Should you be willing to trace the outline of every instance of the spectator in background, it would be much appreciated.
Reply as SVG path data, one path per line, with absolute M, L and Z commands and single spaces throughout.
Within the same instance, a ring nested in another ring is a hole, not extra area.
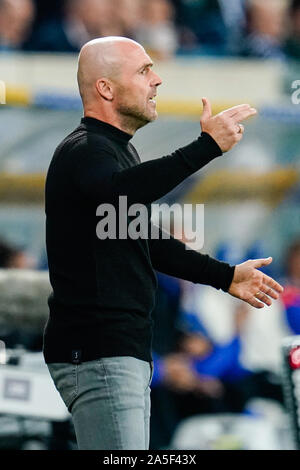
M 203 54 L 224 55 L 227 51 L 227 30 L 220 4 L 218 0 L 176 0 L 177 10 L 177 21 L 179 29 L 181 50 L 184 54 L 188 52 Z
M 289 247 L 287 257 L 287 279 L 285 289 L 281 297 L 286 312 L 286 316 L 287 322 L 293 333 L 299 335 L 300 333 L 300 240 L 297 240 Z
M 26 49 L 27 40 L 30 33 L 35 14 L 35 8 L 32 0 L 0 0 L 0 51 L 8 51 L 19 50 L 24 48 Z
M 220 393 L 220 383 L 213 378 L 208 378 L 204 381 L 194 368 L 190 358 L 180 353 L 178 346 L 184 334 L 178 327 L 178 321 L 180 314 L 181 289 L 179 280 L 161 273 L 157 273 L 158 283 L 156 298 L 156 305 L 152 313 L 153 325 L 153 347 L 152 354 L 154 362 L 154 372 L 151 385 L 151 425 L 150 448 L 157 449 L 168 446 L 174 431 L 181 418 L 177 400 L 184 400 L 188 397 L 196 395 L 201 396 L 214 397 Z
M 94 38 L 110 35 L 121 35 L 123 33 L 118 15 L 115 9 L 115 4 L 110 0 L 65 0 L 64 9 L 64 15 L 62 20 L 51 20 L 41 25 L 32 39 L 31 48 L 35 50 L 54 52 L 78 52 L 83 44 Z
M 120 26 L 123 32 L 123 36 L 128 37 L 134 40 L 137 40 L 136 31 L 139 29 L 142 22 L 144 13 L 143 8 L 143 0 L 114 0 L 115 4 L 115 14 L 120 22 Z
M 248 306 L 238 302 L 234 311 L 235 325 L 235 330 L 233 338 L 225 343 L 219 344 L 211 338 L 197 314 L 183 311 L 181 316 L 184 335 L 181 341 L 180 348 L 191 360 L 192 370 L 196 372 L 203 383 L 207 382 L 208 388 L 207 393 L 201 397 L 191 393 L 185 400 L 181 399 L 178 403 L 182 413 L 182 417 L 201 412 L 243 412 L 248 401 L 254 397 L 272 398 L 282 403 L 281 383 L 276 384 L 271 381 L 269 371 L 265 370 L 253 371 L 245 367 L 241 361 L 242 347 L 242 334 L 245 322 L 250 314 Z
M 179 333 L 176 327 L 176 323 L 179 313 L 179 308 L 181 292 L 179 280 L 157 272 L 158 286 L 156 294 L 156 305 L 152 312 L 153 330 L 152 355 L 154 362 L 154 372 L 151 385 L 151 394 L 150 449 L 157 449 L 168 446 L 178 421 L 176 407 L 168 386 L 166 388 L 165 383 L 165 379 L 171 387 L 185 389 L 191 387 L 192 379 L 188 366 L 182 361 L 176 359 L 173 355 L 175 351 Z
M 230 55 L 237 55 L 238 49 L 245 25 L 245 6 L 246 0 L 174 0 L 177 10 L 177 22 L 179 29 L 181 50 L 184 54 L 189 51 L 193 53 L 198 53 L 202 55 L 213 55 L 217 56 Z
M 42 349 L 43 335 L 39 332 L 27 330 L 27 331 L 19 327 L 13 327 L 4 323 L 0 323 L 0 339 L 5 342 L 6 347 L 12 349 L 16 348 L 18 346 L 25 347 L 27 351 L 36 352 L 40 352 Z M 33 267 L 31 261 L 23 251 L 16 248 L 1 240 L 0 243 L 0 269 L 28 269 Z M 70 445 L 70 439 L 72 439 L 72 429 L 70 420 L 64 421 L 56 421 L 51 422 L 52 431 L 50 435 L 49 444 L 49 450 L 71 450 Z
M 2 240 L 0 242 L 0 269 L 28 269 L 33 266 L 31 266 L 31 261 L 23 251 L 12 246 Z
M 171 57 L 175 54 L 178 44 L 177 32 L 174 23 L 174 8 L 170 0 L 142 0 L 142 6 L 143 16 L 139 25 L 135 32 L 135 37 L 137 41 L 141 43 L 152 56 L 157 59 L 166 59 Z
M 238 55 L 238 49 L 243 33 L 245 26 L 246 19 L 245 8 L 246 0 L 218 0 L 220 12 L 222 16 L 222 19 L 226 28 L 226 37 L 223 39 L 226 39 L 225 52 L 229 55 Z
M 158 273 L 158 286 L 156 306 L 152 314 L 154 322 L 153 348 L 154 372 L 151 385 L 152 393 L 151 434 L 151 449 L 158 449 L 169 445 L 176 427 L 182 419 L 192 415 L 201 413 L 232 412 L 241 412 L 247 399 L 254 391 L 252 382 L 242 380 L 252 374 L 239 363 L 240 342 L 238 333 L 243 323 L 245 312 L 242 307 L 236 317 L 236 336 L 226 344 L 219 346 L 210 339 L 207 331 L 196 314 L 181 310 L 182 283 L 177 279 Z
M 241 350 L 240 331 L 248 311 L 247 307 L 243 305 L 239 305 L 235 317 L 236 322 L 234 336 L 231 340 L 223 344 L 218 344 L 210 338 L 209 334 L 196 312 L 188 312 L 183 310 L 181 313 L 181 326 L 183 334 L 180 344 L 180 351 L 189 358 L 192 369 L 207 388 L 207 392 L 201 397 L 191 394 L 178 402 L 183 417 L 200 412 L 210 413 L 213 412 L 241 412 L 248 398 L 248 394 L 246 393 L 242 384 L 244 378 L 250 377 L 251 372 L 243 367 L 239 360 Z
M 289 21 L 290 23 L 289 34 L 286 40 L 284 50 L 288 57 L 295 60 L 300 59 L 300 0 L 293 0 L 290 6 L 289 11 Z
M 283 49 L 283 38 L 285 26 L 286 10 L 286 3 L 279 0 L 264 0 L 263 2 L 259 0 L 249 0 L 247 5 L 246 14 L 247 21 L 246 26 L 245 37 L 241 43 L 240 53 L 242 56 L 262 58 L 272 58 L 284 60 L 285 56 Z
M 21 345 L 27 349 L 33 351 L 41 351 L 42 347 L 42 334 L 34 332 L 26 331 L 14 325 L 9 325 L 1 322 L 0 327 L 0 339 L 4 341 L 7 348 L 15 348 L 17 345 Z M 34 260 L 27 256 L 27 254 L 21 249 L 15 247 L 3 240 L 0 240 L 0 269 L 32 269 L 34 262 Z

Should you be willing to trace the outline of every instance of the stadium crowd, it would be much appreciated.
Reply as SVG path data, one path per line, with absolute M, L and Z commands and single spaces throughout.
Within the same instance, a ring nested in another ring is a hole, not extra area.
M 297 238 L 288 248 L 281 274 L 276 272 L 285 288 L 279 303 L 258 314 L 254 308 L 235 300 L 227 302 L 225 296 L 206 286 L 196 285 L 158 273 L 158 290 L 156 307 L 152 315 L 154 322 L 153 354 L 155 367 L 152 385 L 151 444 L 153 449 L 169 445 L 176 427 L 183 419 L 196 414 L 233 413 L 251 414 L 251 400 L 257 398 L 272 400 L 284 406 L 284 401 L 282 388 L 280 350 L 282 340 L 286 335 L 300 335 L 300 242 Z M 233 247 L 220 247 L 217 258 L 230 263 Z M 258 244 L 254 244 L 239 262 L 260 255 Z M 267 275 L 274 275 L 270 268 L 262 269 Z M 252 355 L 253 349 L 257 349 L 257 354 Z
M 136 40 L 144 45 L 154 58 L 166 59 L 175 55 L 188 54 L 263 58 L 275 58 L 281 60 L 292 59 L 296 60 L 300 58 L 300 0 L 215 0 L 66 0 L 62 1 L 20 0 L 0 0 L 0 51 L 11 51 L 16 50 L 54 52 L 78 52 L 82 45 L 93 38 L 111 35 L 126 36 Z

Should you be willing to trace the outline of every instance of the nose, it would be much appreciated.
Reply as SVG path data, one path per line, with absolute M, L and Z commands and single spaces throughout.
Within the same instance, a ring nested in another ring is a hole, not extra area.
M 152 80 L 151 81 L 153 86 L 157 86 L 156 87 L 162 84 L 162 79 L 154 72 L 152 72 L 153 74 Z

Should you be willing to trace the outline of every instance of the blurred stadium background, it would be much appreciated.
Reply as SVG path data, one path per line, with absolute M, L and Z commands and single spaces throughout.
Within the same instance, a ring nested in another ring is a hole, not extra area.
M 214 161 L 166 196 L 162 202 L 205 204 L 205 238 L 203 252 L 234 264 L 250 258 L 272 256 L 274 261 L 267 271 L 287 287 L 279 302 L 259 313 L 212 289 L 160 276 L 156 308 L 154 312 L 155 332 L 153 347 L 156 371 L 153 379 L 151 448 L 238 449 L 295 449 L 282 388 L 282 339 L 300 333 L 300 90 L 300 2 L 283 0 L 256 1 L 252 0 L 72 0 L 64 1 L 0 0 L 0 278 L 0 449 L 76 449 L 74 433 L 68 416 L 44 366 L 41 353 L 42 333 L 47 316 L 47 297 L 49 289 L 45 248 L 44 185 L 46 172 L 56 144 L 79 123 L 82 113 L 76 82 L 77 53 L 83 43 L 95 37 L 123 34 L 141 42 L 153 57 L 156 70 L 163 80 L 158 95 L 159 120 L 136 133 L 133 141 L 144 160 L 160 157 L 187 143 L 199 134 L 199 121 L 202 109 L 201 97 L 206 96 L 212 101 L 214 113 L 239 103 L 249 103 L 258 109 L 259 115 L 247 122 L 243 141 L 227 155 Z M 200 391 L 194 393 L 192 385 L 196 380 Z

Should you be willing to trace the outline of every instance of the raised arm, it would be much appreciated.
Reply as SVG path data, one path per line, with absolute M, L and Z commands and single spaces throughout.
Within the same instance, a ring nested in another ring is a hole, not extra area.
M 72 157 L 72 166 L 76 183 L 86 195 L 95 199 L 106 200 L 106 202 L 116 201 L 119 195 L 126 195 L 128 199 L 128 204 L 139 203 L 147 204 L 156 201 L 169 192 L 189 176 L 223 153 L 229 150 L 242 139 L 243 127 L 239 122 L 255 114 L 256 110 L 245 104 L 234 107 L 213 116 L 208 99 L 203 99 L 203 113 L 200 121 L 202 130 L 200 137 L 188 145 L 177 150 L 170 155 L 138 164 L 128 169 L 121 169 L 110 146 L 95 137 L 89 139 L 83 144 L 79 144 Z
M 119 164 L 112 149 L 96 135 L 91 137 L 88 142 L 79 143 L 72 153 L 72 169 L 75 183 L 85 195 L 99 201 L 111 202 L 117 201 L 119 196 L 123 195 L 127 197 L 128 204 L 141 203 L 146 204 L 156 201 L 169 192 L 186 178 L 201 168 L 214 158 L 223 153 L 211 136 L 203 132 L 200 137 L 185 147 L 179 149 L 170 155 L 138 164 L 130 168 L 122 169 Z

